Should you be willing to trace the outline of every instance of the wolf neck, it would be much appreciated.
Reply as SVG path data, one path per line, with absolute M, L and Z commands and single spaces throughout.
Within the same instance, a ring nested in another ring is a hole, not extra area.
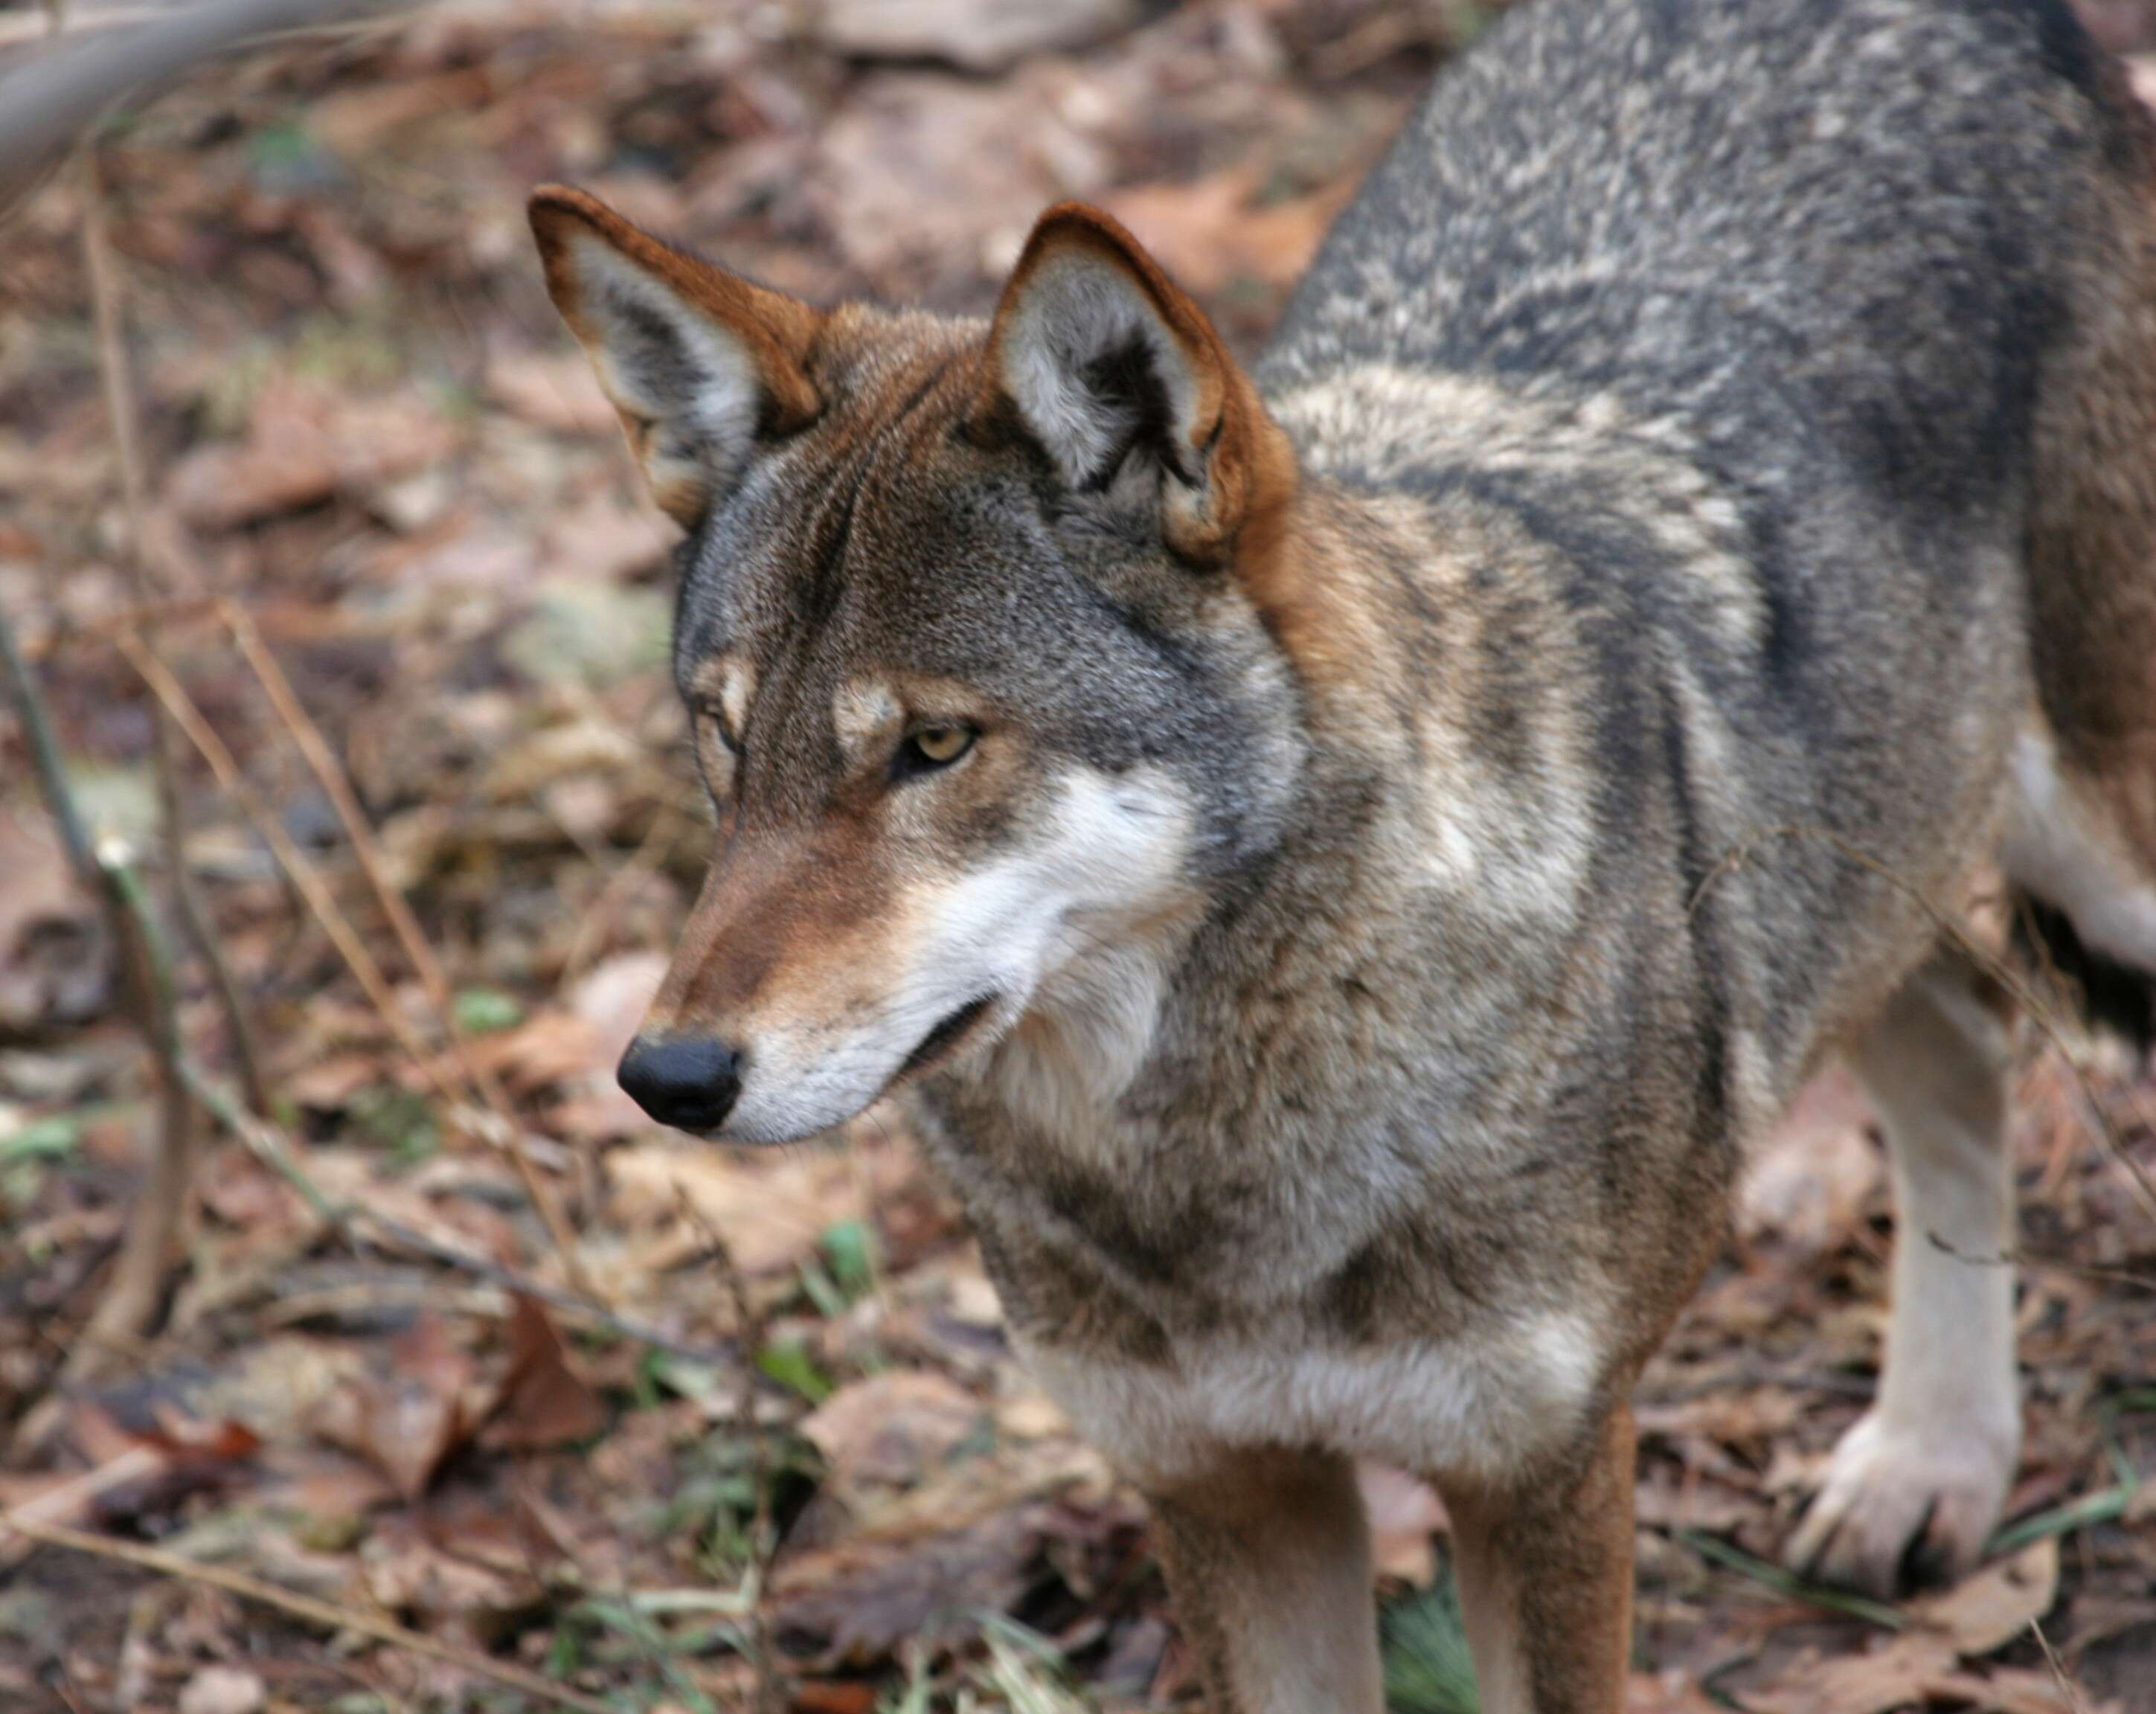
M 1429 959 L 1464 960 L 1450 1008 L 1415 1050 L 1472 1061 L 1584 930 L 1598 767 L 1589 682 L 1599 668 L 1579 621 L 1576 568 L 1561 567 L 1477 476 L 1561 470 L 1593 488 L 1584 504 L 1639 512 L 1660 538 L 1716 533 L 1721 501 L 1681 454 L 1675 430 L 1637 422 L 1606 398 L 1515 395 L 1480 378 L 1410 372 L 1380 365 L 1346 371 L 1270 401 L 1296 445 L 1304 475 L 1265 566 L 1238 567 L 1291 668 L 1302 757 L 1276 848 L 1208 895 L 1196 916 L 1122 937 L 1062 975 L 983 1066 L 977 1090 L 1038 1146 L 1110 1167 L 1137 1166 L 1194 1111 L 1244 1111 L 1265 1066 L 1332 1067 L 1347 1077 Z M 1233 1084 L 1222 1101 L 1190 1098 L 1192 1082 Z M 1341 994 L 1366 1010 L 1342 1024 Z M 1264 1039 L 1247 1040 L 1256 1005 Z

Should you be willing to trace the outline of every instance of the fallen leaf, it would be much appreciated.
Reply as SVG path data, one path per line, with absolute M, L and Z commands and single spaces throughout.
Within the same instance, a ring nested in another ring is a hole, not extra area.
M 843 55 L 904 60 L 940 59 L 975 73 L 997 73 L 1036 53 L 1087 46 L 1135 24 L 1142 14 L 1136 0 L 824 0 L 811 10 L 813 33 L 824 46 Z
M 1354 187 L 1352 178 L 1290 200 L 1254 204 L 1259 177 L 1255 169 L 1238 167 L 1192 182 L 1142 185 L 1118 190 L 1105 203 L 1152 253 L 1180 286 L 1202 296 L 1214 295 L 1240 277 L 1283 288 L 1300 277 Z
M 791 1706 L 793 1714 L 872 1714 L 880 1702 L 876 1684 L 865 1681 L 827 1681 L 805 1680 L 794 1686 Z
M 1964 1659 L 1986 1655 L 2029 1634 L 2030 1624 L 2049 1613 L 2057 1597 L 2060 1571 L 2058 1540 L 2049 1536 L 2033 1543 L 2010 1558 L 1984 1568 L 1952 1588 L 1911 1604 L 1912 1612 L 1922 1623 L 1946 1634 Z
M 608 1414 L 597 1394 L 575 1373 L 564 1344 L 541 1303 L 520 1294 L 514 1301 L 508 1331 L 511 1361 L 489 1439 L 514 1450 L 542 1450 L 588 1439 L 605 1428 Z
M 469 1442 L 480 1418 L 466 1396 L 474 1378 L 471 1361 L 432 1314 L 424 1314 L 390 1345 L 386 1362 L 372 1364 L 364 1376 L 348 1379 L 328 1394 L 311 1414 L 316 1433 L 369 1460 L 384 1472 L 408 1501 L 419 1498 L 450 1455 Z
M 1869 1651 L 1824 1661 L 1809 1650 L 1785 1669 L 1771 1685 L 1747 1691 L 1746 1704 L 1757 1714 L 1880 1714 L 1925 1702 L 1931 1683 L 1954 1670 L 1955 1656 L 1951 1643 L 1941 1636 L 1907 1633 Z
M 1806 1254 L 1819 1254 L 1837 1244 L 1862 1219 L 1868 1204 L 1884 1184 L 1883 1156 L 1869 1135 L 1872 1109 L 1848 1069 L 1836 1063 L 1807 1083 L 1783 1118 L 1752 1157 L 1741 1186 L 1737 1221 L 1739 1234 L 1748 1241 L 1775 1235 Z
M 679 1198 L 685 1196 L 697 1216 L 691 1227 L 706 1224 L 720 1234 L 743 1272 L 754 1275 L 791 1269 L 815 1253 L 823 1230 L 836 1222 L 860 1218 L 859 1178 L 843 1154 L 819 1150 L 750 1162 L 711 1145 L 660 1141 L 626 1146 L 609 1152 L 604 1162 L 619 1212 L 629 1219 L 671 1224 L 679 1220 Z M 691 1255 L 702 1247 L 701 1233 L 685 1231 L 681 1240 Z
M 1102 1548 L 1117 1527 L 1135 1538 L 1135 1519 L 1127 1514 L 1035 1504 L 987 1514 L 972 1527 L 937 1534 L 892 1532 L 793 1557 L 775 1571 L 772 1591 L 772 1628 L 781 1649 L 816 1670 L 828 1671 L 875 1666 L 906 1644 L 932 1649 L 952 1645 L 978 1633 L 983 1615 L 1012 1612 L 1034 1593 L 1065 1578 L 1065 1568 L 1088 1547 Z
M 523 1560 L 486 1551 L 488 1544 L 469 1531 L 455 1544 L 430 1540 L 422 1523 L 411 1517 L 392 1517 L 383 1521 L 362 1549 L 367 1593 L 381 1607 L 429 1629 L 449 1629 L 483 1646 L 491 1647 L 524 1615 L 544 1601 L 544 1589 Z M 465 1551 L 468 1542 L 478 1551 Z
M 175 463 L 167 479 L 167 495 L 182 519 L 202 530 L 227 529 L 321 502 L 340 492 L 356 493 L 421 469 L 447 456 L 455 445 L 455 433 L 442 418 L 411 397 L 333 401 L 311 389 L 280 383 L 266 387 L 255 403 L 244 440 L 198 447 Z
M 489 359 L 485 385 L 491 401 L 536 427 L 564 434 L 593 436 L 619 432 L 620 418 L 598 386 L 588 359 L 579 351 L 542 354 L 499 354 Z
M 979 1399 L 935 1371 L 893 1369 L 843 1386 L 800 1424 L 800 1430 L 819 1450 L 840 1483 L 910 1486 L 945 1460 L 980 1426 L 987 1409 Z
M 1784 1668 L 1771 1685 L 1745 1691 L 1745 1706 L 1755 1714 L 1889 1714 L 1891 1711 L 1944 1702 L 1968 1714 L 2110 1714 L 2115 1706 L 2078 1699 L 2048 1674 L 2013 1668 L 1984 1676 L 1958 1665 L 1953 1641 L 1935 1632 L 1911 1630 L 1866 1653 L 1823 1661 L 1810 1650 Z
M 894 72 L 871 74 L 822 131 L 807 177 L 807 198 L 817 214 L 836 233 L 850 261 L 870 280 L 896 285 L 916 280 L 947 291 L 972 282 L 981 270 L 984 246 L 1007 234 L 1012 259 L 1042 205 L 1059 198 L 1096 193 L 1107 181 L 1111 165 L 1106 154 L 1064 120 L 1050 91 L 1022 75 L 993 86 L 932 73 Z
M 623 579 L 663 565 L 681 535 L 650 504 L 610 492 L 600 494 L 555 518 L 542 535 L 547 574 L 606 582 Z
M 78 887 L 55 831 L 43 815 L 0 809 L 0 871 L 8 880 L 0 890 L 0 1038 L 85 1021 L 102 1009 L 112 996 L 109 961 L 104 955 L 102 924 L 92 900 Z
M 257 1714 L 266 1701 L 266 1687 L 261 1676 L 247 1669 L 224 1665 L 203 1667 L 191 1676 L 177 1699 L 177 1714 Z
M 1715 1714 L 1723 1705 L 1712 1701 L 1688 1672 L 1674 1670 L 1659 1673 L 1634 1672 L 1627 1678 L 1625 1714 Z

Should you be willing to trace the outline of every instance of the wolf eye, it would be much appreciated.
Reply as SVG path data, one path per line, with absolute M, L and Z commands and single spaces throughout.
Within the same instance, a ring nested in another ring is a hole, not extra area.
M 903 742 L 895 760 L 895 772 L 900 776 L 933 771 L 951 765 L 968 752 L 978 735 L 973 728 L 955 723 L 924 726 L 910 734 Z
M 723 746 L 729 752 L 739 755 L 740 746 L 734 734 L 731 731 L 720 705 L 716 700 L 699 699 L 692 706 L 692 713 L 696 719 L 708 722 Z

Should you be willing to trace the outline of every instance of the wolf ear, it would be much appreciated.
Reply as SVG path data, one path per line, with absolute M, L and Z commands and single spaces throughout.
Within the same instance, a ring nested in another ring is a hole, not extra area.
M 758 442 L 793 432 L 815 420 L 822 403 L 804 367 L 823 316 L 809 305 L 712 266 L 645 233 L 593 197 L 572 188 L 547 185 L 533 192 L 527 209 L 552 300 L 593 361 L 601 386 L 618 411 L 656 503 L 685 525 L 690 525 L 735 484 Z
M 1158 471 L 1163 535 L 1177 551 L 1209 563 L 1225 558 L 1246 523 L 1284 505 L 1294 485 L 1294 459 L 1286 441 L 1207 317 L 1114 218 L 1082 203 L 1060 203 L 1041 215 L 1004 290 L 993 323 L 980 420 L 1012 409 L 1074 491 L 1105 490 L 1136 456 L 1147 459 Z

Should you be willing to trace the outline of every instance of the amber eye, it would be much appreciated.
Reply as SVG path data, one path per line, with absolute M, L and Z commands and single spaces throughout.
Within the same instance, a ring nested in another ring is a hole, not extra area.
M 917 729 L 905 739 L 895 760 L 895 772 L 901 777 L 946 767 L 965 756 L 978 736 L 972 727 L 957 724 L 939 724 Z
M 738 754 L 740 747 L 738 742 L 730 729 L 720 705 L 715 700 L 700 699 L 693 706 L 692 712 L 697 720 L 707 722 L 722 745 L 729 752 Z

